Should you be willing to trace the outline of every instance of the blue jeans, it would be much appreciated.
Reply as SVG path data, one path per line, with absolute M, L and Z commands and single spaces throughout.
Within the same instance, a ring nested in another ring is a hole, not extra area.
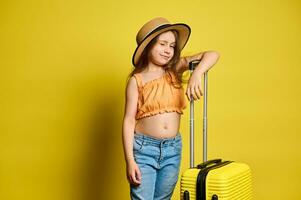
M 134 137 L 133 146 L 133 150 L 134 158 L 140 170 L 141 174 L 141 184 L 137 186 L 130 185 L 130 195 L 132 200 L 169 200 L 172 195 L 178 179 L 179 172 L 181 161 L 182 144 L 182 140 L 180 132 L 173 138 L 159 139 L 147 136 L 142 133 L 135 132 Z

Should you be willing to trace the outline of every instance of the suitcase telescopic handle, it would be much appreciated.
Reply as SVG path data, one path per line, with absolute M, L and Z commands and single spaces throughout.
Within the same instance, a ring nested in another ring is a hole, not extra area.
M 203 113 L 203 162 L 206 162 L 207 160 L 207 90 L 208 86 L 207 82 L 208 76 L 207 75 L 208 71 L 207 70 L 204 74 L 204 89 L 203 93 L 204 93 Z M 190 101 L 190 168 L 193 168 L 194 166 L 194 102 L 193 97 L 191 94 Z M 199 64 L 200 60 L 194 60 L 189 63 L 189 67 L 190 75 L 190 77 L 198 64 Z

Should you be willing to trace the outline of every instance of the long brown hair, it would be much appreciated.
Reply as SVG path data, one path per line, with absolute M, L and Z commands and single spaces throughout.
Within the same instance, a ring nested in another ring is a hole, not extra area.
M 176 79 L 175 81 L 172 81 L 173 79 L 170 80 L 175 87 L 181 87 L 181 85 L 184 81 L 182 79 L 182 74 L 177 72 L 176 69 L 176 65 L 180 60 L 180 55 L 181 51 L 178 44 L 178 32 L 175 30 L 169 30 L 167 31 L 172 31 L 175 37 L 176 43 L 174 50 L 174 54 L 172 58 L 166 66 L 164 67 L 167 72 L 169 71 L 175 75 Z M 156 43 L 157 42 L 160 35 L 161 34 L 159 34 L 149 42 L 143 51 L 137 63 L 136 67 L 132 70 L 128 76 L 128 79 L 132 77 L 134 74 L 142 72 L 147 66 L 148 64 L 148 54 L 153 47 Z

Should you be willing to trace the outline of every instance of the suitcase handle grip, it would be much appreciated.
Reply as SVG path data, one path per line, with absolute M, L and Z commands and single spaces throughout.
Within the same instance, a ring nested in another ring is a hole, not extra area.
M 222 160 L 223 159 L 212 159 L 214 160 L 210 160 L 198 165 L 197 166 L 198 169 L 202 169 L 207 167 L 208 165 L 220 163 Z
M 193 71 L 197 65 L 198 65 L 201 60 L 194 60 L 190 62 L 189 65 L 189 70 L 192 70 Z

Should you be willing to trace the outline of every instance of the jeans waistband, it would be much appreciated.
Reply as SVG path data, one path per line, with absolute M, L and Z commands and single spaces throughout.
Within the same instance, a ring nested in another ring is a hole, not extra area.
M 146 135 L 140 132 L 137 132 L 135 131 L 134 137 L 143 141 L 143 143 L 146 143 L 151 144 L 156 146 L 165 145 L 169 145 L 174 143 L 180 140 L 181 140 L 181 135 L 179 131 L 176 136 L 172 138 L 157 138 Z

